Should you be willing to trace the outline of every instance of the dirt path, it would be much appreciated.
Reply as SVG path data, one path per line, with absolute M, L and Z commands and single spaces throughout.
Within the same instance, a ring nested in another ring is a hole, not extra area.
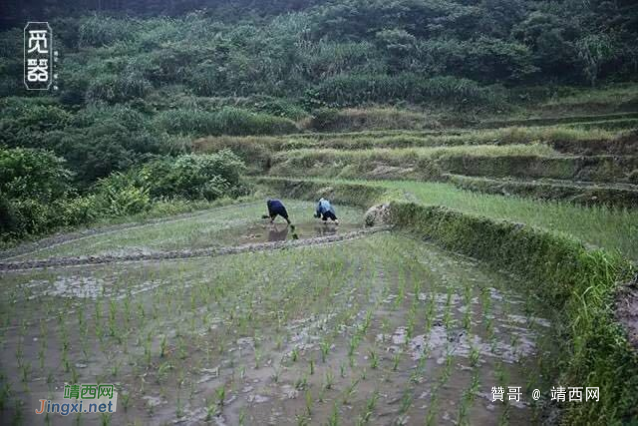
M 155 260 L 162 260 L 227 255 L 248 252 L 254 252 L 319 245 L 361 238 L 374 233 L 388 231 L 390 227 L 376 227 L 353 232 L 307 239 L 270 242 L 266 243 L 247 244 L 238 246 L 192 250 L 169 251 L 165 252 L 146 254 L 91 256 L 56 258 L 7 262 L 0 262 L 0 271 L 14 271 L 53 267 L 106 264 Z

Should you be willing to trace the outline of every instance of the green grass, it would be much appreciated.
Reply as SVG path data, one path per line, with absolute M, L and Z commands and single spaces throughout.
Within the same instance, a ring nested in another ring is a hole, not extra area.
M 515 145 L 497 146 L 493 145 L 423 148 L 385 149 L 340 151 L 332 149 L 320 150 L 303 149 L 279 153 L 271 158 L 270 175 L 317 176 L 341 178 L 403 178 L 419 180 L 435 179 L 441 177 L 442 169 L 436 161 L 451 157 L 507 157 L 534 156 L 546 158 L 558 157 L 559 153 L 546 145 L 534 144 L 530 145 Z
M 376 130 L 380 129 L 387 130 L 394 129 L 411 130 L 434 129 L 441 127 L 441 125 L 437 120 L 437 116 L 426 112 L 419 112 L 396 108 L 386 108 L 373 107 L 369 108 L 348 108 L 336 111 L 331 111 L 327 114 L 318 114 L 311 119 L 307 120 L 302 124 L 306 129 L 320 131 L 329 131 L 333 132 L 338 131 Z
M 550 231 L 573 236 L 587 243 L 613 251 L 619 251 L 634 259 L 638 259 L 638 241 L 635 237 L 638 233 L 638 212 L 627 210 L 619 210 L 602 207 L 579 207 L 567 203 L 539 201 L 521 198 L 475 193 L 457 189 L 448 184 L 407 182 L 380 182 L 379 184 L 389 188 L 405 190 L 411 194 L 420 202 L 427 205 L 441 205 L 463 212 L 495 219 L 523 223 Z
M 535 200 L 517 197 L 506 197 L 498 195 L 482 194 L 459 189 L 450 184 L 408 181 L 323 180 L 317 179 L 322 182 L 331 182 L 358 183 L 373 187 L 381 187 L 391 190 L 394 197 L 402 197 L 425 205 L 444 206 L 461 212 L 493 219 L 522 223 L 543 229 L 549 232 L 572 236 L 588 244 L 607 249 L 613 252 L 617 251 L 633 259 L 638 259 L 638 241 L 635 236 L 638 235 L 638 212 L 631 210 L 602 207 L 585 207 L 559 202 Z
M 79 227 L 65 227 L 54 230 L 56 234 L 84 232 L 98 228 L 109 228 L 115 226 L 133 224 L 144 224 L 179 215 L 186 215 L 218 207 L 234 204 L 250 202 L 256 199 L 254 195 L 235 198 L 230 198 L 226 197 L 213 201 L 198 200 L 194 201 L 188 200 L 156 200 L 151 206 L 150 210 L 133 215 L 125 216 L 103 217 L 96 218 L 93 222 Z M 47 235 L 34 235 L 22 240 L 16 241 L 0 242 L 0 250 L 10 250 L 22 244 L 40 240 Z
M 551 127 L 508 127 L 500 129 L 478 130 L 467 130 L 451 129 L 440 132 L 414 132 L 410 131 L 390 132 L 368 132 L 322 135 L 316 133 L 305 135 L 294 135 L 279 137 L 212 137 L 196 140 L 193 146 L 197 152 L 211 152 L 226 148 L 230 148 L 240 153 L 248 153 L 260 150 L 264 153 L 273 153 L 306 148 L 352 150 L 375 148 L 403 148 L 436 147 L 475 145 L 492 145 L 497 144 L 506 145 L 527 144 L 537 142 L 549 144 L 555 141 L 610 141 L 617 136 L 618 132 L 596 129 L 584 129 L 564 125 Z
M 479 194 L 458 189 L 449 184 L 391 181 L 374 183 L 389 188 L 403 190 L 414 196 L 419 202 L 428 205 L 442 205 L 466 213 L 484 216 L 489 218 L 523 223 L 557 233 L 573 236 L 585 242 L 614 252 L 618 251 L 633 259 L 638 259 L 638 212 L 630 210 L 621 210 L 604 207 L 580 207 L 566 203 L 534 200 L 515 197 L 505 197 L 497 195 Z
M 625 84 L 618 84 L 600 87 L 595 89 L 588 88 L 584 90 L 570 89 L 573 93 L 562 97 L 551 99 L 541 104 L 541 107 L 552 108 L 562 108 L 567 109 L 587 106 L 591 109 L 598 109 L 602 106 L 609 106 L 617 108 L 625 104 L 638 101 L 638 85 L 630 83 Z
M 560 154 L 548 146 L 540 144 L 534 144 L 526 145 L 519 144 L 502 146 L 490 145 L 464 146 L 448 146 L 413 148 L 400 148 L 392 149 L 384 148 L 344 151 L 336 149 L 303 149 L 286 151 L 275 157 L 275 161 L 288 157 L 298 157 L 314 156 L 321 158 L 372 159 L 370 160 L 387 158 L 394 160 L 401 160 L 407 158 L 424 158 L 435 159 L 447 156 L 457 156 L 461 155 L 474 156 L 518 156 L 523 155 L 556 156 Z

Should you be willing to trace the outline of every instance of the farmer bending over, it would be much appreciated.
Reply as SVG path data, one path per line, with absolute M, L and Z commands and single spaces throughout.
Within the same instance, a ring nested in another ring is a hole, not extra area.
M 334 224 L 339 224 L 334 207 L 331 204 L 327 199 L 321 198 L 318 202 L 316 209 L 315 218 L 320 218 L 321 217 L 325 224 L 329 218 L 336 223 Z
M 267 201 L 268 215 L 270 218 L 271 223 L 273 223 L 275 219 L 278 215 L 285 219 L 288 225 L 292 224 L 289 219 L 287 211 L 285 207 L 281 201 L 276 199 L 268 199 Z

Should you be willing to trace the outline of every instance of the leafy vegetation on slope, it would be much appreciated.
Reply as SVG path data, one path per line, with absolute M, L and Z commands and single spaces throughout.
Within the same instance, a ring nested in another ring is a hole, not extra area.
M 147 212 L 169 200 L 188 201 L 211 201 L 224 197 L 244 195 L 246 191 L 241 176 L 245 166 L 243 162 L 230 151 L 201 156 L 183 155 L 171 160 L 157 159 L 123 173 L 114 173 L 101 180 L 86 193 L 79 195 L 71 184 L 71 173 L 66 167 L 64 160 L 45 150 L 21 148 L 0 149 L 0 243 L 6 243 L 51 232 L 63 228 L 89 224 L 103 217 L 120 217 Z M 166 212 L 175 213 L 175 209 L 169 208 Z M 189 210 L 188 206 L 177 208 Z

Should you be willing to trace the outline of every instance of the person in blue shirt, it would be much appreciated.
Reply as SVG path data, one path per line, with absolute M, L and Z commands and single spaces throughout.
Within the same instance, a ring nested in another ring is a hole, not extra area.
M 268 215 L 270 218 L 271 223 L 273 223 L 275 219 L 278 215 L 285 219 L 288 225 L 292 225 L 285 207 L 281 201 L 276 199 L 268 199 L 267 201 Z
M 339 224 L 334 207 L 331 204 L 327 199 L 321 198 L 317 204 L 315 215 L 316 218 L 321 218 L 326 224 L 328 219 L 331 219 L 337 225 Z

